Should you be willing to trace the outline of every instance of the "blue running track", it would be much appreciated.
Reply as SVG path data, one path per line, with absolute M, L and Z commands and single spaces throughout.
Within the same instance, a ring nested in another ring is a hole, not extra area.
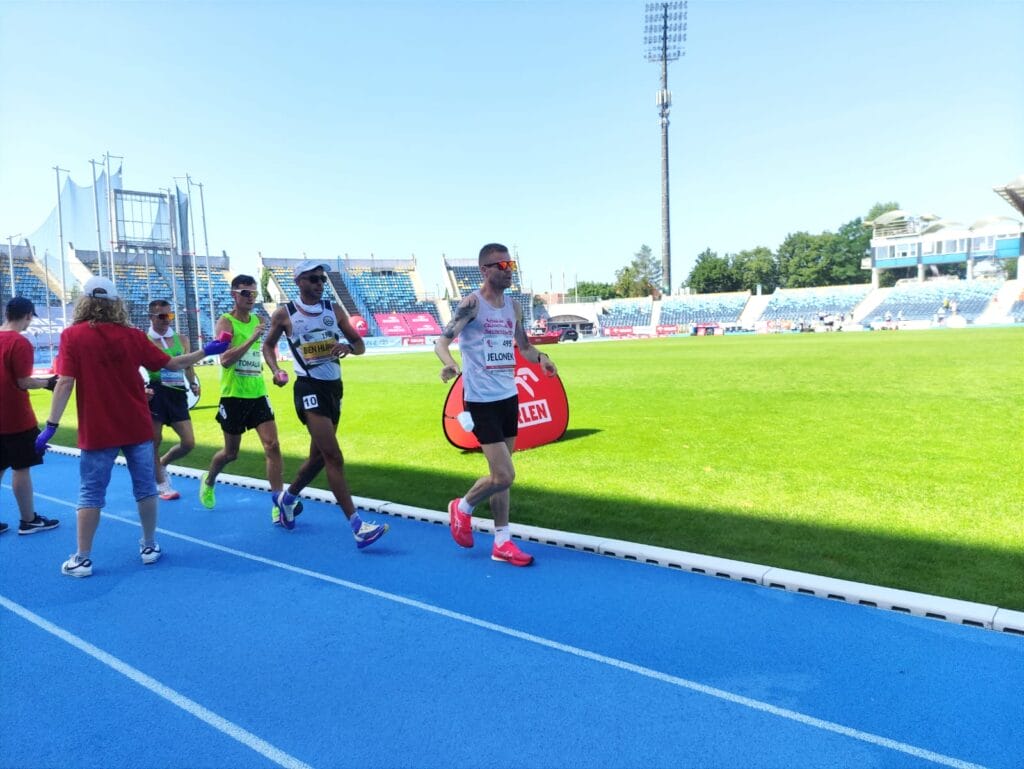
M 78 580 L 61 575 L 59 565 L 75 548 L 74 502 L 77 492 L 77 458 L 53 454 L 34 473 L 38 512 L 63 521 L 57 530 L 18 537 L 10 485 L 0 490 L 3 520 L 14 526 L 0 538 L 0 765 L 5 769 L 102 767 L 106 769 L 296 767 L 702 767 L 1021 767 L 1024 763 L 1024 638 L 533 543 L 536 565 L 523 570 L 489 560 L 491 537 L 479 534 L 473 551 L 456 547 L 445 527 L 403 518 L 390 518 L 392 531 L 373 547 L 358 552 L 338 508 L 309 500 L 292 533 L 270 525 L 267 493 L 218 484 L 215 511 L 199 506 L 195 479 L 176 479 L 182 500 L 160 503 L 161 562 L 144 567 L 137 556 L 139 530 L 126 469 L 117 465 L 93 553 L 94 577 Z

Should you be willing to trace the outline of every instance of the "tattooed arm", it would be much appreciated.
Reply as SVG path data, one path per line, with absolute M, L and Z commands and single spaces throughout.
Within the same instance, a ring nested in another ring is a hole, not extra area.
M 436 354 L 443 364 L 441 372 L 441 381 L 446 382 L 455 377 L 460 373 L 459 367 L 452 356 L 449 348 L 454 339 L 458 336 L 468 323 L 476 317 L 478 306 L 475 294 L 469 294 L 457 307 L 450 322 L 446 326 L 436 341 L 434 348 Z

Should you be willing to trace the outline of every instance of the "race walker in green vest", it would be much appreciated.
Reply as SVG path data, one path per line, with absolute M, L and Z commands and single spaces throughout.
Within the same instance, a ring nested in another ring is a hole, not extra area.
M 220 401 L 216 418 L 223 432 L 224 447 L 216 452 L 207 471 L 200 480 L 200 502 L 210 510 L 215 506 L 214 480 L 224 467 L 237 458 L 242 436 L 249 429 L 255 430 L 263 446 L 266 459 L 266 474 L 273 498 L 283 490 L 282 459 L 274 413 L 267 395 L 267 388 L 263 376 L 260 340 L 266 328 L 266 320 L 254 313 L 259 291 L 255 278 L 241 274 L 232 279 L 230 287 L 234 303 L 232 310 L 219 318 L 215 328 L 216 338 L 230 336 L 229 348 L 221 355 Z

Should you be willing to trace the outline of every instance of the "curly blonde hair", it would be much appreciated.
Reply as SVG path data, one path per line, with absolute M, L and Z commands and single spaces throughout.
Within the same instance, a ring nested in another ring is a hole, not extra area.
M 119 299 L 100 299 L 84 295 L 79 298 L 74 310 L 74 323 L 89 322 L 91 326 L 100 323 L 110 323 L 131 327 L 128 310 L 123 301 Z

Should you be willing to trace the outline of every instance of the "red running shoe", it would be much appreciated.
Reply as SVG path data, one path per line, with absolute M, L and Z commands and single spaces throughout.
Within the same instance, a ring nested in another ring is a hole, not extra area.
M 465 548 L 472 548 L 474 543 L 471 520 L 471 516 L 462 512 L 457 508 L 462 498 L 457 498 L 449 502 L 448 508 L 450 519 L 450 528 L 451 534 L 456 543 Z
M 500 546 L 496 544 L 493 546 L 491 556 L 492 560 L 506 562 L 519 567 L 527 566 L 533 563 L 534 557 L 522 551 L 513 541 L 509 540 Z

